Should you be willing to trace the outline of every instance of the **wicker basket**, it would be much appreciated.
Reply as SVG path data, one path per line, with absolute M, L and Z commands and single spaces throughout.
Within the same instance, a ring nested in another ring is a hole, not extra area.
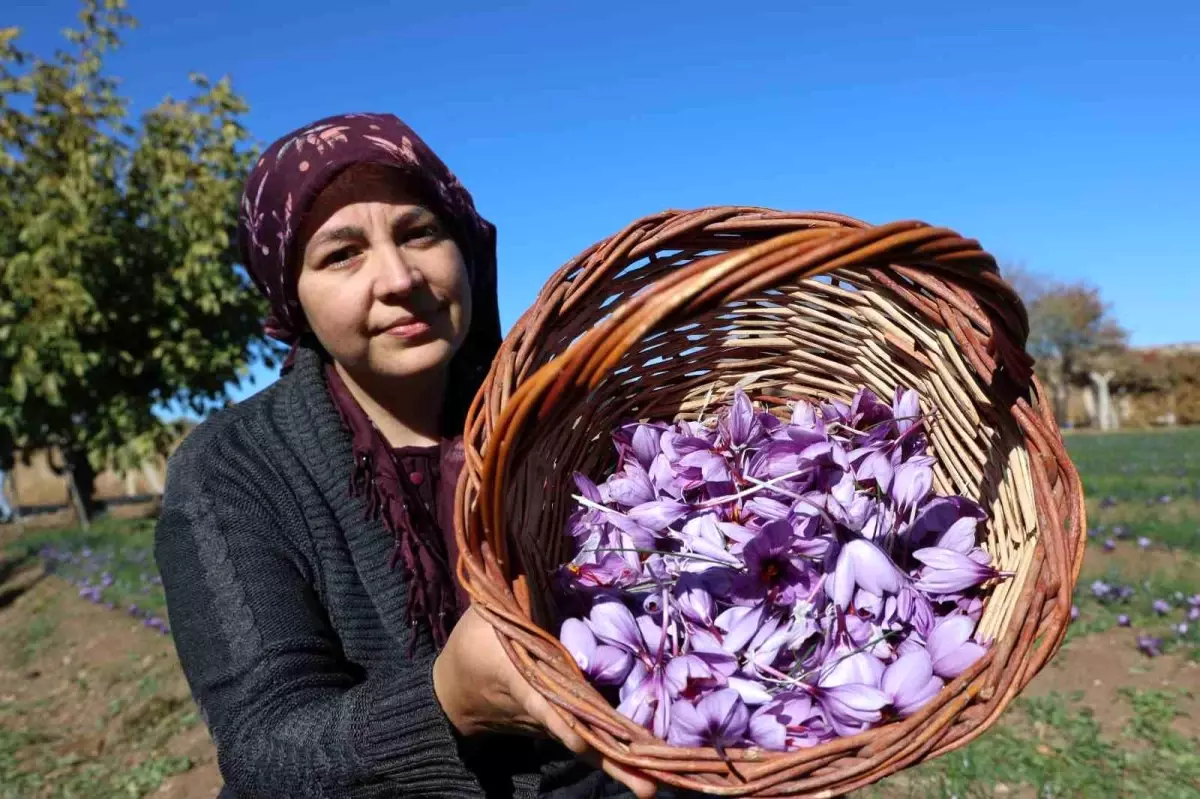
M 873 782 L 906 767 L 964 745 L 988 728 L 1060 646 L 1068 623 L 1072 592 L 1083 557 L 1085 519 L 1081 486 L 1023 346 L 1028 332 L 1025 310 L 979 243 L 916 221 L 873 226 L 839 215 L 724 207 L 649 216 L 580 254 L 556 273 L 508 336 L 467 420 L 467 466 L 458 486 L 456 518 L 460 549 L 459 576 L 480 612 L 495 626 L 514 664 L 594 747 L 618 762 L 641 769 L 664 784 L 724 796 L 834 796 Z M 985 546 L 1000 567 L 1017 573 L 989 596 L 976 636 L 994 641 L 986 656 L 950 684 L 917 715 L 847 738 L 787 754 L 753 749 L 727 750 L 728 762 L 713 750 L 672 748 L 618 713 L 588 683 L 549 629 L 558 630 L 547 576 L 574 553 L 564 530 L 576 469 L 598 478 L 614 465 L 609 436 L 616 423 L 633 418 L 695 418 L 706 403 L 724 402 L 736 384 L 757 400 L 848 398 L 863 384 L 888 397 L 897 385 L 917 387 L 930 417 L 930 449 L 938 458 L 934 489 L 976 498 L 990 514 Z

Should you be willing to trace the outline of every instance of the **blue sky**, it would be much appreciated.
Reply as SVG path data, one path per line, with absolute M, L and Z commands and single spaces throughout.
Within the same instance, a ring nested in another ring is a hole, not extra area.
M 1138 346 L 1200 339 L 1200 248 L 1200 4 L 1193 2 L 892 3 L 567 2 L 480 0 L 417 3 L 217 0 L 189 4 L 132 0 L 140 25 L 108 63 L 139 110 L 187 89 L 186 73 L 229 74 L 250 105 L 249 128 L 263 144 L 296 126 L 331 113 L 354 110 L 392 111 L 405 119 L 443 156 L 500 231 L 500 304 L 505 325 L 514 322 L 552 271 L 578 251 L 648 212 L 713 204 L 745 204 L 838 211 L 876 222 L 915 217 L 976 237 L 999 258 L 1065 279 L 1086 278 L 1099 286 Z M 25 28 L 24 45 L 46 53 L 78 8 L 72 0 L 7 0 L 0 22 Z

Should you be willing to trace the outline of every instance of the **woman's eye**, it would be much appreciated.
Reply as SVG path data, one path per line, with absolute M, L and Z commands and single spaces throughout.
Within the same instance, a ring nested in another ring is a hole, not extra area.
M 351 247 L 344 247 L 330 253 L 323 258 L 321 263 L 323 267 L 332 268 L 340 268 L 345 266 L 347 262 L 354 258 L 358 253 L 357 248 Z
M 403 234 L 402 239 L 405 243 L 410 242 L 418 244 L 425 244 L 432 243 L 440 239 L 443 234 L 439 225 L 435 223 L 430 224 L 418 226 L 410 229 Z

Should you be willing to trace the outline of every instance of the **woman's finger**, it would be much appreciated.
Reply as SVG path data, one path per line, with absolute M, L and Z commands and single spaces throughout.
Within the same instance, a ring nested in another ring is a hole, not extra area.
M 567 721 L 532 687 L 522 681 L 523 687 L 519 700 L 529 715 L 536 720 L 552 735 L 564 744 L 568 749 L 577 754 L 586 753 L 590 748 L 585 739 L 577 733 Z
M 625 785 L 640 799 L 653 799 L 657 792 L 657 784 L 640 772 L 632 770 L 627 767 L 618 764 L 611 760 L 604 758 L 601 763 L 601 767 L 609 776 Z
M 530 696 L 525 697 L 524 702 L 527 712 L 540 721 L 550 733 L 560 740 L 564 745 L 594 767 L 600 768 L 611 777 L 625 785 L 640 799 L 653 799 L 657 791 L 657 785 L 642 773 L 601 757 L 563 718 L 543 697 L 530 687 Z

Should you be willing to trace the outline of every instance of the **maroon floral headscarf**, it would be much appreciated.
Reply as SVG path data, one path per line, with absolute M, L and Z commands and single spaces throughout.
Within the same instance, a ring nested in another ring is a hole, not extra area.
M 441 221 L 448 225 L 466 260 L 472 294 L 472 322 L 464 341 L 451 364 L 443 416 L 442 477 L 438 507 L 447 509 L 461 463 L 461 447 L 456 446 L 468 408 L 501 342 L 496 286 L 495 228 L 477 213 L 471 196 L 433 151 L 404 123 L 391 114 L 354 113 L 325 118 L 279 138 L 259 159 L 248 178 L 241 201 L 238 232 L 243 264 L 270 305 L 266 334 L 296 348 L 308 328 L 297 293 L 298 234 L 315 199 L 345 168 L 370 164 L 396 167 L 420 189 Z M 466 597 L 453 581 L 455 547 L 451 517 L 442 512 L 441 531 L 423 508 L 404 470 L 397 468 L 391 449 L 330 365 L 325 371 L 331 395 L 352 438 L 355 464 L 350 491 L 367 496 L 368 514 L 378 516 L 397 539 L 392 566 L 402 563 L 409 581 L 408 622 L 426 618 L 439 647 Z M 445 556 L 432 543 L 436 536 L 446 540 Z M 290 354 L 283 371 L 290 367 Z

